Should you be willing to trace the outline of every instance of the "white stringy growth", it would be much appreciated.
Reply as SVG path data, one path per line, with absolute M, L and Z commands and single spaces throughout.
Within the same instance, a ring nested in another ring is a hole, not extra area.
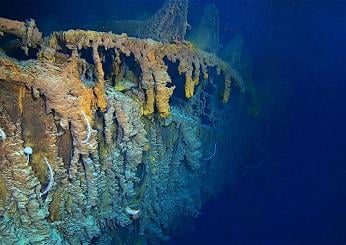
M 0 140 L 5 140 L 6 139 L 6 135 L 2 128 L 0 126 Z
M 46 157 L 45 156 L 44 160 L 48 168 L 49 172 L 49 177 L 48 184 L 44 191 L 41 194 L 41 196 L 47 194 L 51 188 L 53 184 L 54 180 L 54 176 L 53 171 Z
M 87 143 L 89 141 L 91 134 L 91 126 L 87 117 L 83 110 L 81 110 L 83 117 L 87 124 L 87 134 L 85 140 L 82 141 L 83 144 Z
M 212 159 L 216 153 L 217 144 L 216 142 L 214 146 L 214 150 L 212 154 L 212 155 L 207 158 L 203 159 L 204 161 L 208 161 Z

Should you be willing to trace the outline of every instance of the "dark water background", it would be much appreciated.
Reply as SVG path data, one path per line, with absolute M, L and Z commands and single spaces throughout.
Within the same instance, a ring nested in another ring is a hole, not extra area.
M 270 126 L 268 150 L 271 157 L 261 167 L 254 169 L 236 183 L 228 187 L 222 195 L 204 208 L 204 212 L 199 218 L 194 232 L 175 240 L 170 244 L 346 244 L 346 145 L 345 141 L 346 77 L 345 47 L 346 39 L 346 1 L 215 1 L 220 13 L 221 31 L 224 25 L 230 27 L 230 33 L 221 33 L 223 41 L 232 36 L 232 30 L 242 32 L 253 59 L 253 75 L 255 84 L 271 93 L 276 102 L 276 106 L 264 107 L 264 115 L 258 119 L 258 123 Z M 261 142 L 263 135 L 258 135 L 257 141 Z
M 260 167 L 251 170 L 236 182 L 231 181 L 223 193 L 204 207 L 202 214 L 195 221 L 194 229 L 178 238 L 171 240 L 169 244 L 342 244 L 346 244 L 346 122 L 345 118 L 346 104 L 346 49 L 346 1 L 305 0 L 301 1 L 204 1 L 190 0 L 190 21 L 192 25 L 206 3 L 214 2 L 219 9 L 220 19 L 221 41 L 225 44 L 237 33 L 241 33 L 252 58 L 254 84 L 271 98 L 271 103 L 264 103 L 261 115 L 256 118 L 248 118 L 255 124 L 268 128 L 265 147 L 269 155 Z M 106 20 L 110 18 L 143 18 L 150 15 L 161 6 L 162 1 L 118 1 L 105 0 L 101 1 L 3 1 L 0 12 L 2 17 L 18 19 L 35 18 L 42 30 L 82 27 L 83 23 Z M 250 136 L 257 142 L 263 142 L 263 134 Z M 255 156 L 249 159 L 249 166 L 258 160 Z

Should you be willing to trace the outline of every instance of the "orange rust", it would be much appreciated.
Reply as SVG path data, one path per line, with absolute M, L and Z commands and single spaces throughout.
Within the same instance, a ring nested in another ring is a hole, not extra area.
M 154 52 L 149 50 L 147 53 L 147 57 L 150 62 L 156 62 L 156 60 Z
M 105 94 L 105 88 L 104 73 L 101 60 L 98 51 L 98 47 L 97 45 L 93 45 L 93 57 L 97 74 L 97 76 L 98 80 L 96 85 L 94 88 L 94 92 L 96 96 L 97 100 L 96 103 L 97 105 L 103 113 L 106 109 L 107 105 Z

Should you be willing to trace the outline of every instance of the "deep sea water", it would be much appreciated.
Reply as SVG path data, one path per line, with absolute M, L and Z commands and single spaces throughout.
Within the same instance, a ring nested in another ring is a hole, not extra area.
M 214 2 L 220 13 L 220 40 L 224 45 L 236 34 L 241 33 L 252 60 L 253 74 L 253 83 L 267 98 L 261 106 L 262 110 L 258 116 L 248 116 L 248 123 L 257 129 L 248 131 L 252 140 L 247 145 L 252 149 L 256 149 L 256 144 L 263 144 L 260 151 L 252 150 L 252 155 L 243 157 L 243 165 L 251 167 L 242 169 L 230 180 L 223 193 L 208 203 L 189 231 L 171 240 L 170 244 L 346 244 L 346 131 L 345 127 L 346 89 L 346 64 L 345 60 L 346 28 L 346 1 L 336 1 L 309 0 L 301 1 L 278 0 L 272 1 L 206 1 L 190 0 L 191 25 L 195 21 L 206 3 Z M 18 5 L 13 6 L 14 1 L 6 1 L 0 12 L 0 16 L 15 19 L 22 19 L 30 16 L 35 19 L 55 19 L 48 24 L 42 26 L 45 31 L 63 27 L 70 28 L 82 25 L 86 22 L 99 21 L 114 17 L 127 18 L 148 16 L 161 5 L 162 1 L 135 0 L 121 1 L 97 1 L 49 1 L 17 1 Z
M 270 128 L 267 147 L 270 157 L 259 167 L 251 170 L 234 184 L 231 180 L 224 193 L 205 207 L 202 215 L 197 219 L 195 228 L 191 233 L 171 242 L 171 244 L 346 244 L 346 210 L 345 171 L 346 155 L 345 130 L 346 82 L 345 74 L 346 6 L 346 1 L 215 1 L 220 13 L 221 30 L 227 26 L 227 32 L 221 32 L 223 42 L 232 35 L 232 31 L 243 33 L 253 59 L 253 82 L 273 97 L 273 104 L 264 105 L 262 116 L 257 117 L 257 124 Z M 258 142 L 263 142 L 263 135 L 259 134 L 255 137 Z

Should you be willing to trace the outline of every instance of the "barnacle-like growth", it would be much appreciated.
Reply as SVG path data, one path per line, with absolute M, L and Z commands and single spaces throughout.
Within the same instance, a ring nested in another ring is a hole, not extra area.
M 24 50 L 36 52 L 37 58 L 20 60 L 11 56 L 6 50 L 0 52 L 0 215 L 7 218 L 0 219 L 0 237 L 11 245 L 26 241 L 37 244 L 85 244 L 97 242 L 104 245 L 112 237 L 122 238 L 119 227 L 144 234 L 140 239 L 166 240 L 179 218 L 192 217 L 199 213 L 207 188 L 214 189 L 208 169 L 209 164 L 201 164 L 202 160 L 213 161 L 212 167 L 218 174 L 226 172 L 219 157 L 227 152 L 220 149 L 228 144 L 229 139 L 222 130 L 230 115 L 220 101 L 227 102 L 229 98 L 232 82 L 244 89 L 244 82 L 236 70 L 213 54 L 200 50 L 188 42 L 168 42 L 173 40 L 182 41 L 186 30 L 186 19 L 181 19 L 174 32 L 160 33 L 152 28 L 153 37 L 164 42 L 94 31 L 74 30 L 53 33 L 44 39 L 32 21 L 26 23 L 0 18 L 0 32 L 20 38 Z M 164 16 L 169 25 L 176 25 L 170 16 L 181 8 L 187 10 L 187 0 L 171 0 L 165 7 L 172 12 L 159 11 L 159 16 Z M 215 142 L 217 136 L 218 150 L 216 155 L 216 143 L 211 156 L 206 141 Z M 166 28 L 153 17 L 151 23 L 161 29 Z M 208 185 L 202 182 L 202 178 L 209 180 Z M 33 147 L 26 149 L 23 155 L 23 146 Z M 12 234 L 13 229 L 20 232 Z

